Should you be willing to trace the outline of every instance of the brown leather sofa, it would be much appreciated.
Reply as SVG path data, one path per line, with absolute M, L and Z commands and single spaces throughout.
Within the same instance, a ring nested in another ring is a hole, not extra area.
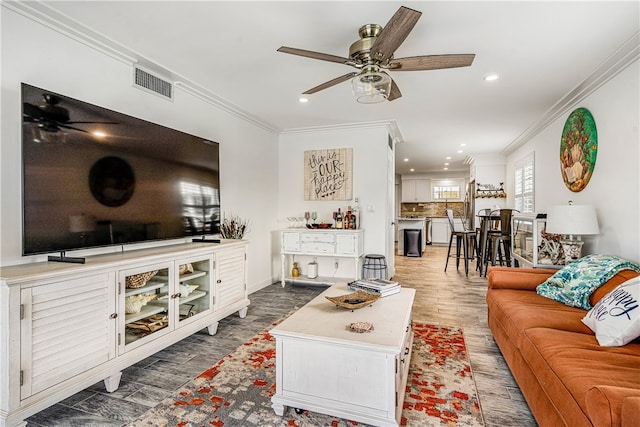
M 592 331 L 580 321 L 588 311 L 568 306 L 536 294 L 535 287 L 558 270 L 491 267 L 488 274 L 488 289 L 486 297 L 488 308 L 488 322 L 493 335 L 535 418 L 541 427 L 619 426 L 624 427 L 640 427 L 640 338 L 620 347 L 601 347 Z M 624 269 L 592 294 L 590 300 L 592 306 L 615 287 L 638 274 Z

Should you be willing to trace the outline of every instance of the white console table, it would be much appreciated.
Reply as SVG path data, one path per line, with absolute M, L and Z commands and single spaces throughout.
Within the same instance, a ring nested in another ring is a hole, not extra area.
M 179 244 L 86 257 L 86 264 L 73 264 L 42 262 L 0 268 L 0 427 L 24 426 L 26 418 L 102 380 L 108 393 L 117 390 L 123 369 L 188 336 L 206 328 L 209 334 L 215 335 L 219 320 L 236 312 L 244 319 L 250 302 L 247 295 L 246 240 L 222 240 L 220 244 L 198 243 Z M 126 307 L 139 295 L 153 295 L 153 300 L 136 312 Z M 131 286 L 133 280 L 141 274 L 150 272 L 156 274 L 141 287 Z
M 353 280 L 359 279 L 362 259 L 364 253 L 363 230 L 325 229 L 287 229 L 281 231 L 281 283 L 284 288 L 287 280 L 294 280 L 290 274 L 292 263 L 287 261 L 295 256 L 349 258 L 354 262 L 354 275 Z M 326 283 L 327 279 L 320 276 L 316 280 L 301 278 L 300 280 Z M 335 277 L 331 281 L 336 281 Z
M 411 328 L 411 312 L 415 294 L 415 289 L 402 288 L 400 293 L 381 298 L 372 305 L 354 311 L 338 307 L 324 297 L 350 293 L 345 284 L 341 283 L 329 288 L 270 331 L 276 340 L 276 392 L 272 399 L 272 406 L 276 414 L 283 415 L 287 407 L 310 410 L 378 426 L 399 426 L 403 405 L 414 333 Z M 373 332 L 357 333 L 349 330 L 349 324 L 357 321 L 368 321 L 374 324 Z

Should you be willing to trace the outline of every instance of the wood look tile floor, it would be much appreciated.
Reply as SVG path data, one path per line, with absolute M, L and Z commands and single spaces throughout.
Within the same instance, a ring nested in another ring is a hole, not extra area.
M 119 389 L 112 393 L 106 393 L 102 381 L 28 418 L 28 427 L 100 427 L 125 426 L 251 337 L 294 308 L 302 306 L 325 288 L 317 286 L 288 286 L 283 289 L 278 282 L 250 295 L 251 304 L 246 319 L 240 319 L 237 314 L 222 320 L 214 337 L 202 332 L 193 335 L 124 370 Z M 463 329 L 486 426 L 491 427 L 517 426 L 524 427 L 537 425 L 488 329 L 485 297 L 487 280 L 475 271 L 476 263 L 471 263 L 469 277 L 465 276 L 462 263 L 458 272 L 455 267 L 455 259 L 450 259 L 448 271 L 444 272 L 447 247 L 429 246 L 421 258 L 396 257 L 396 279 L 404 286 L 417 289 L 413 312 L 414 320 L 449 326 L 459 326 Z

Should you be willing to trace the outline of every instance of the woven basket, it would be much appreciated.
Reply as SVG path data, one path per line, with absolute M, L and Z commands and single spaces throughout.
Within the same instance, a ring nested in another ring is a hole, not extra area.
M 147 281 L 157 274 L 158 270 L 127 276 L 125 280 L 125 284 L 126 288 L 134 289 L 136 288 L 140 288 L 146 285 Z
M 337 306 L 353 310 L 372 305 L 376 301 L 380 298 L 380 295 L 373 294 L 365 291 L 358 290 L 354 293 L 335 297 L 324 296 L 326 298 Z

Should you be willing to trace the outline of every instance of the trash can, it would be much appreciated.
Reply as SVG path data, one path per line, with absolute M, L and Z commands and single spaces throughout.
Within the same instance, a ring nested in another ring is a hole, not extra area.
M 421 248 L 422 244 L 422 229 L 404 229 L 404 256 L 413 257 L 422 257 L 422 252 Z

